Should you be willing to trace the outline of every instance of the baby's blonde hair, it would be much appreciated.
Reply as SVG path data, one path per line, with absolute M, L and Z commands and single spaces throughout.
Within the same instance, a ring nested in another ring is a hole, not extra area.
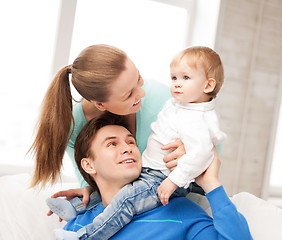
M 170 67 L 174 67 L 178 65 L 181 61 L 185 61 L 185 62 L 189 67 L 197 69 L 198 67 L 202 67 L 206 75 L 207 79 L 210 78 L 214 78 L 216 81 L 216 85 L 213 91 L 207 94 L 213 98 L 215 98 L 217 94 L 221 88 L 224 81 L 224 72 L 222 63 L 220 57 L 215 51 L 210 48 L 202 46 L 196 46 L 194 47 L 190 47 L 185 49 L 175 56 L 172 61 L 170 65 Z

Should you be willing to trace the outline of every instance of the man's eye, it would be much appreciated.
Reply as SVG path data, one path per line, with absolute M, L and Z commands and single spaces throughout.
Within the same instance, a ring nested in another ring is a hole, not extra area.
M 106 147 L 115 146 L 118 144 L 116 142 L 110 142 L 106 145 L 108 146 Z
M 187 76 L 182 77 L 185 79 L 183 80 L 186 80 L 191 79 Z
M 129 141 L 128 144 L 135 145 L 136 145 L 136 142 L 132 140 L 133 141 Z

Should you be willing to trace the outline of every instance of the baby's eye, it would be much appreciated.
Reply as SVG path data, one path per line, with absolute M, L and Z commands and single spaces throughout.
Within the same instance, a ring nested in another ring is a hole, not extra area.
M 178 80 L 177 79 L 177 77 L 173 76 L 170 78 L 174 81 Z
M 188 76 L 184 76 L 183 78 L 184 80 L 188 80 L 190 78 Z

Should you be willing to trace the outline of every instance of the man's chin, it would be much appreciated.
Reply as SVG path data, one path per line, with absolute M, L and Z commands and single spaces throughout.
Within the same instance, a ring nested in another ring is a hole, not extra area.
M 142 172 L 140 172 L 126 176 L 126 181 L 127 179 L 128 183 L 130 183 L 136 180 L 136 178 L 137 180 L 141 173 Z

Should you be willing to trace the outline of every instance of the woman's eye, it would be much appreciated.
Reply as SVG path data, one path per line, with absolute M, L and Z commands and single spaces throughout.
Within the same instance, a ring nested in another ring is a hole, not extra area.
M 184 76 L 184 80 L 188 80 L 190 78 L 188 76 Z
M 133 92 L 131 92 L 128 96 L 127 98 L 130 98 L 132 96 Z
M 174 81 L 175 81 L 178 79 L 174 76 L 170 78 Z

